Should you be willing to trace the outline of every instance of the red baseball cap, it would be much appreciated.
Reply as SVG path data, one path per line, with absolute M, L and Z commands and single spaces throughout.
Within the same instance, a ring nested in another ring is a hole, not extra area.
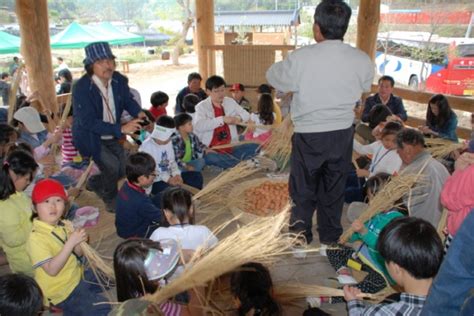
M 239 83 L 235 83 L 231 86 L 230 91 L 245 91 L 245 88 L 243 84 Z
M 61 199 L 67 200 L 67 195 L 65 190 L 62 184 L 56 180 L 50 179 L 39 180 L 35 186 L 32 193 L 32 200 L 34 204 L 40 203 L 53 196 L 63 198 Z

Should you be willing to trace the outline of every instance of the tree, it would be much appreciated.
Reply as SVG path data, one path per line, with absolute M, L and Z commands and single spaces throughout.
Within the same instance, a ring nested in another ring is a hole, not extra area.
M 186 37 L 190 27 L 191 27 L 193 22 L 194 16 L 193 12 L 191 11 L 190 0 L 177 0 L 177 2 L 183 10 L 184 15 L 182 23 L 182 28 L 181 32 L 178 36 L 178 38 L 176 41 L 175 46 L 172 53 L 172 63 L 175 65 L 179 65 L 179 57 L 181 48 L 184 46 Z

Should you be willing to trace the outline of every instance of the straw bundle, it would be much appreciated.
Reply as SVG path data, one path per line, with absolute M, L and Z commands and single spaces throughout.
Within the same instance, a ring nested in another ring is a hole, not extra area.
M 209 282 L 224 274 L 234 270 L 243 264 L 249 262 L 259 262 L 263 264 L 271 264 L 280 256 L 286 253 L 290 247 L 296 244 L 298 236 L 290 234 L 282 234 L 281 230 L 287 225 L 289 212 L 283 212 L 277 216 L 259 219 L 248 225 L 244 226 L 229 236 L 221 240 L 214 248 L 201 251 L 197 251 L 181 275 L 163 288 L 150 295 L 146 296 L 145 299 L 159 303 L 179 293 L 195 287 L 205 286 Z
M 461 149 L 464 145 L 461 143 L 456 143 L 446 139 L 438 138 L 425 138 L 425 143 L 427 147 L 427 151 L 429 151 L 434 158 L 439 159 L 444 158 L 450 155 L 454 151 Z
M 108 284 L 115 279 L 113 268 L 105 263 L 101 256 L 97 252 L 97 251 L 85 242 L 80 243 L 81 249 L 91 268 L 95 275 L 98 276 L 98 280 L 103 282 L 103 284 Z M 65 225 L 66 229 L 70 232 L 74 231 L 74 227 L 70 221 L 64 220 L 63 222 Z
M 193 200 L 196 201 L 200 212 L 204 214 L 207 217 L 200 223 L 210 222 L 226 210 L 227 201 L 224 197 L 228 197 L 230 192 L 233 188 L 234 183 L 238 182 L 245 178 L 258 172 L 260 170 L 247 161 L 243 161 L 234 167 L 223 172 L 211 181 L 201 190 L 193 196 Z
M 273 296 L 279 303 L 283 305 L 287 305 L 298 299 L 303 299 L 307 297 L 316 297 L 320 296 L 327 297 L 339 297 L 344 296 L 343 289 L 336 289 L 328 287 L 316 285 L 299 283 L 286 283 L 284 284 L 278 284 L 274 286 L 273 291 Z M 367 299 L 375 301 L 380 301 L 390 294 L 389 290 L 386 289 L 374 294 L 365 293 L 361 293 L 357 298 L 363 299 Z
M 287 116 L 283 121 L 277 128 L 273 129 L 271 136 L 262 145 L 264 155 L 276 161 L 278 166 L 280 170 L 285 168 L 290 158 L 292 148 L 291 143 L 291 139 L 294 131 L 292 122 L 290 116 Z
M 16 109 L 17 94 L 22 77 L 23 73 L 23 70 L 25 66 L 26 65 L 22 64 L 17 68 L 9 93 L 9 97 L 8 120 L 9 125 L 13 119 L 14 112 L 18 109 Z
M 369 203 L 368 208 L 357 219 L 364 223 L 379 213 L 397 206 L 396 202 L 409 192 L 414 185 L 420 180 L 421 174 L 423 167 L 418 174 L 402 174 L 397 176 L 393 176 L 373 198 Z M 352 228 L 349 228 L 340 238 L 340 243 L 345 243 L 351 236 L 354 232 Z

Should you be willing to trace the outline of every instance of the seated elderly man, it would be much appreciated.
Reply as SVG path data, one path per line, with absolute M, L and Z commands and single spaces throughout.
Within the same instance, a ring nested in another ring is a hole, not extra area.
M 430 153 L 424 149 L 425 144 L 423 135 L 419 131 L 412 129 L 406 129 L 397 134 L 397 151 L 403 162 L 400 173 L 413 174 L 422 173 L 421 183 L 415 185 L 411 192 L 406 194 L 403 199 L 405 204 L 408 208 L 411 216 L 419 217 L 426 220 L 436 227 L 440 219 L 443 210 L 440 200 L 441 191 L 446 180 L 449 176 L 447 169 L 438 161 L 431 157 Z
M 248 121 L 250 117 L 248 113 L 231 98 L 225 96 L 225 91 L 226 84 L 223 78 L 219 76 L 210 76 L 206 82 L 206 92 L 210 96 L 196 105 L 196 115 L 194 125 L 194 129 L 197 135 L 204 144 L 212 149 L 218 146 L 230 144 L 239 140 L 236 125 L 239 123 Z M 217 161 L 205 161 L 209 165 L 215 165 L 224 168 L 228 168 L 236 165 L 239 161 L 248 159 L 254 157 L 258 148 L 258 144 L 245 144 L 216 150 L 219 152 L 226 153 L 228 155 L 212 155 L 212 157 L 220 159 Z
M 188 85 L 182 89 L 181 89 L 176 98 L 176 102 L 175 111 L 176 114 L 183 113 L 185 112 L 184 103 L 184 98 L 189 94 L 195 94 L 200 100 L 204 100 L 207 96 L 205 91 L 201 87 L 202 76 L 198 73 L 194 72 L 188 75 L 187 83 Z
M 394 95 L 393 96 L 394 80 L 391 76 L 382 76 L 378 81 L 378 91 L 375 95 L 371 96 L 366 99 L 363 111 L 361 118 L 362 122 L 367 123 L 369 122 L 371 111 L 376 105 L 385 105 L 390 109 L 391 113 L 403 121 L 407 121 L 407 114 L 401 98 Z M 376 141 L 375 140 L 371 133 L 371 128 L 364 124 L 359 124 L 356 130 L 359 135 L 370 142 Z

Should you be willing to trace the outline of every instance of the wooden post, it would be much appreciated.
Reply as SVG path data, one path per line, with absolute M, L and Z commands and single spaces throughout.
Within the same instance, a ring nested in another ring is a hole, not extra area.
M 215 55 L 214 51 L 209 52 L 210 56 L 209 60 L 211 64 L 208 64 L 208 56 L 206 46 L 214 45 L 214 0 L 196 0 L 196 35 L 198 57 L 199 71 L 203 79 L 203 83 L 210 76 L 215 74 Z
M 38 91 L 46 107 L 53 113 L 55 113 L 55 121 L 59 120 L 55 89 L 50 45 L 47 0 L 16 0 L 16 13 L 19 21 L 21 40 L 21 53 L 24 58 L 28 75 L 29 85 L 32 92 Z
M 367 53 L 372 60 L 376 59 L 375 58 L 376 42 L 377 40 L 378 28 L 380 20 L 380 0 L 360 0 L 359 10 L 357 24 L 357 47 Z

